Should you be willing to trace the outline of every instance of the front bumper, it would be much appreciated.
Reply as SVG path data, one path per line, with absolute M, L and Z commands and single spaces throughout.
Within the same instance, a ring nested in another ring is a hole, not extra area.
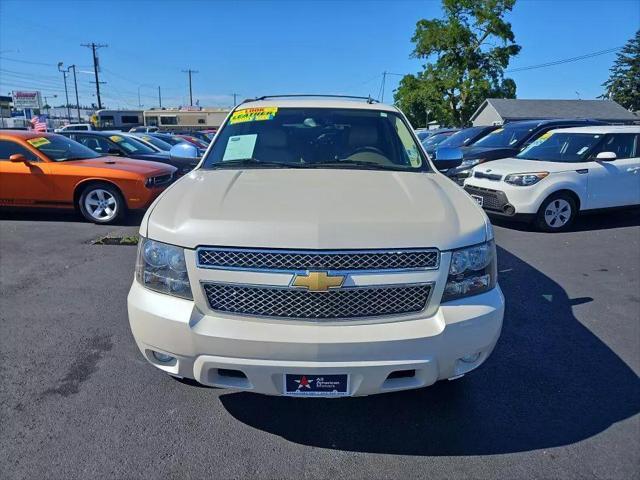
M 329 324 L 243 317 L 219 316 L 200 312 L 193 302 L 150 291 L 134 280 L 128 298 L 128 310 L 131 329 L 140 351 L 149 362 L 172 375 L 193 379 L 205 385 L 246 390 L 264 394 L 283 395 L 283 374 L 350 374 L 349 395 L 358 396 L 423 387 L 440 380 L 459 376 L 479 366 L 491 353 L 500 335 L 504 311 L 504 298 L 499 286 L 486 293 L 441 305 L 433 315 L 408 320 L 353 324 Z M 174 359 L 166 363 L 159 362 L 153 355 L 153 351 L 171 355 Z M 413 376 L 387 378 L 392 372 L 414 370 Z M 479 353 L 479 357 L 472 363 L 461 362 L 460 358 Z M 228 376 L 225 371 L 240 371 L 243 376 Z

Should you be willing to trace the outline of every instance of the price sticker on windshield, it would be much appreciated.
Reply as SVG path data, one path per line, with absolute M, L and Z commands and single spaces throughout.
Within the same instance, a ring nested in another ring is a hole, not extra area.
M 260 108 L 249 108 L 235 111 L 231 117 L 229 123 L 233 125 L 234 124 L 247 122 L 262 121 L 272 120 L 275 116 L 278 110 L 278 107 L 262 107 Z
M 27 142 L 35 148 L 38 148 L 44 145 L 51 143 L 49 140 L 43 137 L 35 137 L 37 138 L 28 139 Z
M 117 135 L 113 135 L 109 137 L 111 140 L 117 143 L 122 141 L 125 139 L 122 137 Z

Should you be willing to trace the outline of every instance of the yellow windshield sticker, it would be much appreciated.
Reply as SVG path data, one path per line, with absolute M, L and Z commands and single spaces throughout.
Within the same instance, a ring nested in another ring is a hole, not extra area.
M 554 134 L 551 132 L 547 132 L 540 136 L 539 139 L 544 140 L 545 140 L 552 136 Z
M 33 146 L 33 147 L 38 148 L 44 145 L 51 143 L 49 140 L 43 137 L 35 137 L 37 138 L 28 139 L 27 142 Z
M 505 129 L 501 128 L 499 128 L 491 132 L 491 134 L 496 134 L 501 132 Z
M 111 140 L 117 143 L 118 142 L 120 142 L 124 140 L 124 138 L 120 136 L 116 135 L 113 135 L 109 137 Z
M 260 108 L 253 108 L 238 110 L 233 113 L 230 119 L 229 123 L 234 124 L 246 122 L 261 121 L 270 120 L 274 118 L 278 109 L 277 107 L 262 107 Z

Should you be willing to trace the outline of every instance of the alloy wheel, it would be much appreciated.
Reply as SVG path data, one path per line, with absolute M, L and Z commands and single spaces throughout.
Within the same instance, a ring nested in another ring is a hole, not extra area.
M 84 207 L 91 217 L 96 220 L 102 222 L 110 221 L 117 215 L 119 207 L 117 203 L 117 200 L 113 194 L 107 190 L 98 188 L 90 191 L 86 196 L 84 202 Z
M 546 224 L 552 228 L 561 228 L 570 220 L 572 212 L 570 203 L 561 197 L 550 202 L 545 209 L 544 216 Z

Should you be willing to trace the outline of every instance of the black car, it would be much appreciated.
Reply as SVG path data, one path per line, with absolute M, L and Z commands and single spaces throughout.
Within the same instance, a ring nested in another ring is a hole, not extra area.
M 184 175 L 193 169 L 198 163 L 198 159 L 190 159 L 178 158 L 171 156 L 169 152 L 159 152 L 154 150 L 144 143 L 134 138 L 130 135 L 125 136 L 115 132 L 87 131 L 66 131 L 60 133 L 78 142 L 99 153 L 120 156 L 135 159 L 153 161 L 168 164 L 178 168 L 178 176 Z
M 465 128 L 454 133 L 438 144 L 434 155 L 432 158 L 437 158 L 437 149 L 443 147 L 456 147 L 460 148 L 472 145 L 479 140 L 498 128 L 496 125 L 489 125 L 485 126 L 477 126 Z
M 434 163 L 439 170 L 446 171 L 446 174 L 460 183 L 469 175 L 471 168 L 478 164 L 503 158 L 513 157 L 541 135 L 550 130 L 558 128 L 574 127 L 594 125 L 603 125 L 600 121 L 584 119 L 555 119 L 551 120 L 538 120 L 510 122 L 499 128 L 495 129 L 469 146 L 461 147 L 462 157 L 462 163 L 454 168 L 448 168 L 447 161 L 439 162 L 437 158 Z M 443 152 L 451 147 L 439 146 L 439 152 Z

